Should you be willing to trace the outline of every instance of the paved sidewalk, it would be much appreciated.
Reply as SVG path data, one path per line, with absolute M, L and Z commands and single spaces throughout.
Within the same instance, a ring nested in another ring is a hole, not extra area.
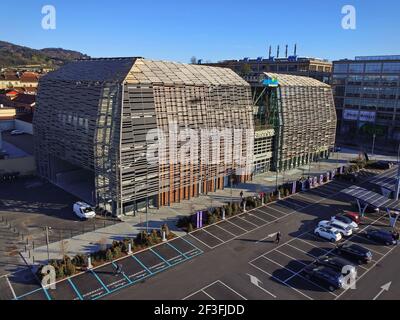
M 289 181 L 294 181 L 303 176 L 312 176 L 321 174 L 338 167 L 341 165 L 346 165 L 350 159 L 354 159 L 358 153 L 350 149 L 343 149 L 342 152 L 333 154 L 330 159 L 324 159 L 319 162 L 297 168 L 278 175 L 273 172 L 266 173 L 255 177 L 253 181 L 241 184 L 212 193 L 175 204 L 170 207 L 164 207 L 160 209 L 149 209 L 147 214 L 149 230 L 160 228 L 162 224 L 167 223 L 171 231 L 179 235 L 186 234 L 176 228 L 176 222 L 180 216 L 188 215 L 196 211 L 206 209 L 210 207 L 217 207 L 229 202 L 240 200 L 240 192 L 243 191 L 245 196 L 255 195 L 259 192 L 267 192 L 275 190 L 277 180 L 279 185 Z M 115 240 L 120 240 L 129 237 L 133 237 L 141 231 L 146 229 L 146 213 L 140 213 L 133 217 L 123 217 L 124 222 L 111 226 L 77 236 L 64 241 L 66 247 L 65 251 L 69 256 L 73 256 L 78 253 L 82 253 L 86 254 L 96 251 L 106 244 L 110 244 Z M 28 263 L 32 264 L 34 259 L 35 263 L 43 263 L 47 261 L 47 246 L 36 248 L 34 251 L 24 253 L 24 257 Z M 51 259 L 62 257 L 61 248 L 61 242 L 56 242 L 49 245 L 49 254 Z M 385 159 L 395 161 L 395 157 L 374 156 L 374 159 Z

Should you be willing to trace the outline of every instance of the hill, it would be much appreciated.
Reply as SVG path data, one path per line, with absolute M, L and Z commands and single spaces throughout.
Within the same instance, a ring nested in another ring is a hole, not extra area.
M 55 67 L 75 59 L 83 59 L 90 57 L 79 52 L 60 48 L 45 48 L 39 50 L 13 44 L 8 42 L 0 41 L 0 67 L 8 67 L 24 65 L 31 65 L 38 64 L 50 67 Z

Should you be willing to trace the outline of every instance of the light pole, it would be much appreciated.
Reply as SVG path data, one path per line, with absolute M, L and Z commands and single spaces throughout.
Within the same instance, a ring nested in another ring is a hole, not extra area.
M 375 142 L 376 138 L 376 134 L 374 132 L 373 137 L 372 152 L 372 157 L 374 157 Z
M 50 260 L 49 249 L 49 229 L 52 229 L 47 226 L 45 227 L 46 233 L 46 237 L 47 253 L 48 261 Z
M 397 161 L 398 169 L 397 178 L 395 192 L 395 200 L 397 201 L 399 200 L 400 184 L 400 142 L 399 144 L 398 153 L 397 157 Z

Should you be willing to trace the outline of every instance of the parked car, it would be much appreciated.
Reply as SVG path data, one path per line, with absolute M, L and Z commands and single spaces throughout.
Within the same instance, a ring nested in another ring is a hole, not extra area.
M 339 257 L 333 256 L 323 256 L 318 259 L 315 263 L 316 265 L 320 266 L 325 266 L 335 270 L 335 271 L 340 272 L 344 275 L 353 274 L 351 275 L 355 278 L 357 275 L 357 271 L 355 266 L 349 261 Z
M 337 215 L 332 217 L 331 218 L 331 223 L 339 222 L 351 227 L 353 232 L 355 232 L 359 230 L 359 228 L 358 224 L 354 222 L 351 218 L 341 215 Z
M 342 235 L 341 234 L 338 230 L 331 227 L 330 226 L 326 227 L 322 226 L 318 226 L 314 231 L 315 234 L 319 237 L 323 238 L 332 242 L 336 242 L 341 240 L 342 239 Z
M 353 234 L 353 230 L 351 226 L 347 224 L 343 223 L 339 221 L 332 222 L 327 220 L 322 220 L 324 221 L 320 221 L 318 225 L 322 227 L 331 227 L 339 231 L 342 235 L 342 236 L 347 237 L 351 236 Z
M 373 169 L 385 170 L 389 169 L 393 167 L 393 163 L 386 161 L 380 160 L 382 161 L 379 161 L 368 164 L 368 168 Z
M 368 263 L 373 260 L 372 259 L 372 255 L 371 251 L 359 245 L 352 243 L 346 243 L 337 247 L 336 252 L 340 255 L 345 256 L 360 264 L 363 263 Z
M 84 219 L 88 219 L 95 218 L 96 214 L 93 208 L 88 204 L 84 202 L 76 202 L 73 206 L 73 211 L 79 218 Z
M 361 220 L 360 218 L 360 214 L 355 212 L 348 211 L 344 211 L 342 215 L 342 216 L 346 217 L 350 219 L 357 224 L 359 224 Z
M 394 245 L 396 245 L 398 242 L 394 234 L 388 231 L 384 230 L 372 229 L 370 229 L 366 231 L 366 237 L 375 241 L 379 243 L 381 243 L 387 246 Z
M 345 282 L 342 273 L 327 267 L 323 266 L 318 266 L 310 265 L 305 267 L 303 271 L 305 277 L 318 283 L 323 286 L 327 286 L 330 291 L 334 291 L 337 289 L 343 288 Z
M 337 177 L 342 180 L 347 181 L 352 183 L 356 183 L 358 180 L 358 173 L 356 172 L 349 172 L 351 173 L 346 173 L 336 176 Z
M 24 132 L 20 130 L 12 130 L 11 133 L 11 135 L 20 135 L 24 134 Z

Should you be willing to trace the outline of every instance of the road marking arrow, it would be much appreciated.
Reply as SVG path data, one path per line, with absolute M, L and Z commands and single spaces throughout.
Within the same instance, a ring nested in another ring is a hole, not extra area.
M 392 282 L 390 282 L 381 287 L 381 291 L 377 294 L 373 300 L 377 300 L 385 291 L 389 291 L 391 286 Z
M 250 277 L 250 282 L 254 285 L 268 294 L 275 298 L 277 298 L 276 296 L 267 290 L 262 287 L 262 282 L 256 277 L 250 274 L 246 274 Z
M 270 234 L 266 237 L 256 242 L 256 244 L 257 244 L 267 239 L 275 237 L 277 233 L 272 233 L 274 234 Z

